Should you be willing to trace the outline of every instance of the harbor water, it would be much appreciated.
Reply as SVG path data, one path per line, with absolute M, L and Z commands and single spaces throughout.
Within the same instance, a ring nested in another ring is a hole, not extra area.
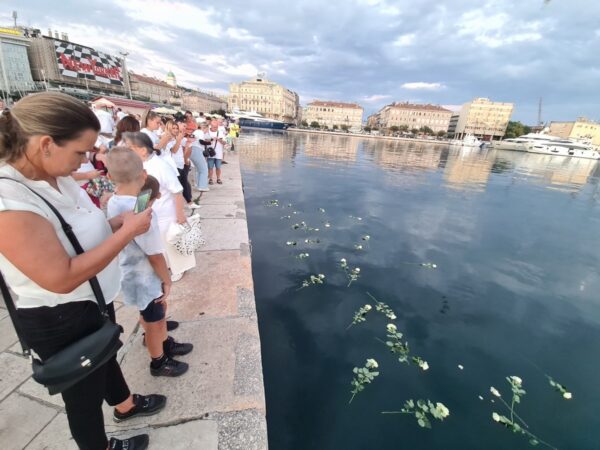
M 533 435 L 559 449 L 600 449 L 599 381 L 600 303 L 599 251 L 600 225 L 599 169 L 596 161 L 494 150 L 450 149 L 443 145 L 300 133 L 245 131 L 235 147 L 241 156 L 264 371 L 270 450 L 407 449 L 499 450 L 529 448 L 528 437 L 505 428 L 492 419 L 493 412 L 510 416 L 502 401 L 512 402 L 507 376 L 520 376 L 525 392 L 515 410 Z M 349 327 L 357 310 L 365 304 L 376 305 L 368 294 L 391 307 L 398 318 L 393 321 L 410 347 L 410 353 L 428 362 L 428 370 L 402 362 L 386 348 L 386 325 L 391 321 L 373 308 L 362 322 Z M 413 415 L 381 413 L 400 410 L 407 399 L 428 399 L 445 404 L 451 413 L 443 422 L 431 418 L 432 429 L 421 428 Z M 350 402 L 354 367 L 362 367 L 368 357 L 377 360 L 379 376 Z M 350 268 L 361 268 L 353 283 L 339 262 L 344 257 Z M 549 376 L 573 394 L 569 400 L 549 384 Z M 310 276 L 324 275 L 322 284 L 310 282 Z M 492 395 L 489 388 L 495 387 L 503 398 Z

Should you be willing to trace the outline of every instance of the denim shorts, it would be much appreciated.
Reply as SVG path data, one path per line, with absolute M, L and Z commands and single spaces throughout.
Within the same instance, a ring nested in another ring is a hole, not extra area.
M 150 323 L 157 322 L 165 318 L 164 306 L 160 303 L 156 303 L 156 299 L 149 303 L 145 309 L 139 312 L 146 323 Z
M 212 158 L 208 158 L 207 160 L 208 168 L 211 169 L 215 168 L 216 167 L 217 169 L 221 169 L 222 164 L 222 160 L 220 159 Z

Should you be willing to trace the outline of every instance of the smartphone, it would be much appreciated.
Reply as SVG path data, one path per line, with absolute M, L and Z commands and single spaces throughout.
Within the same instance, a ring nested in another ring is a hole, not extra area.
M 134 208 L 134 213 L 139 213 L 143 211 L 148 207 L 148 203 L 149 203 L 152 191 L 148 189 L 143 191 L 137 196 L 137 199 Z

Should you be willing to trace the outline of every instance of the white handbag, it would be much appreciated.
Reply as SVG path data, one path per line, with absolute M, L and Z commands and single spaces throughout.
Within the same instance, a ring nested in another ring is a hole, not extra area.
M 192 255 L 200 246 L 205 244 L 202 234 L 200 223 L 200 217 L 197 215 L 193 215 L 187 219 L 185 224 L 172 223 L 166 233 L 166 239 L 169 244 L 173 245 L 180 254 L 185 255 Z

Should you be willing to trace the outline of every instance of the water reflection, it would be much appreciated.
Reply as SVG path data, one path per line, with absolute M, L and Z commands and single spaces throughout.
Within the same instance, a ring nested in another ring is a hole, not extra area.
M 573 193 L 580 191 L 594 176 L 598 168 L 597 161 L 593 160 L 505 151 L 470 149 L 450 149 L 444 145 L 405 141 L 390 141 L 338 135 L 291 133 L 286 134 L 250 132 L 243 135 L 243 165 L 262 172 L 268 172 L 276 169 L 285 161 L 294 161 L 301 153 L 307 165 L 321 165 L 323 160 L 338 164 L 356 164 L 363 158 L 371 160 L 386 172 L 385 181 L 391 185 L 419 183 L 418 176 L 426 173 L 441 172 L 446 186 L 454 190 L 483 191 L 489 182 L 491 173 L 510 173 L 515 181 L 523 181 Z M 410 173 L 416 176 L 411 178 L 393 176 L 396 172 Z

